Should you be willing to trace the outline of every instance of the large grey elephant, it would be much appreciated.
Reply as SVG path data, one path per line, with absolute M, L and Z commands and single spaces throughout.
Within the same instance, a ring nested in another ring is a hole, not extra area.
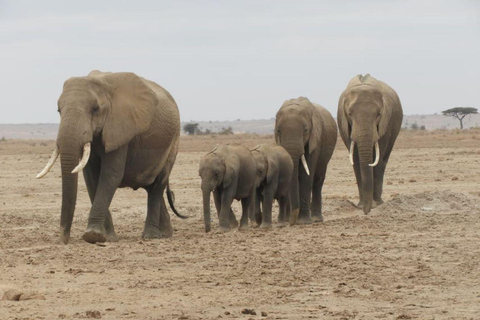
M 397 137 L 401 128 L 403 113 L 399 97 L 393 89 L 384 83 L 367 74 L 365 76 L 357 75 L 350 81 L 346 89 L 341 95 L 339 101 L 337 118 L 340 134 L 349 151 L 350 161 L 353 166 L 357 182 L 360 200 L 358 206 L 363 208 L 364 213 L 370 212 L 372 205 L 372 199 L 377 204 L 383 203 L 382 194 L 384 174 L 388 160 Z
M 58 101 L 58 110 L 61 118 L 56 147 L 48 164 L 36 178 L 42 177 L 50 170 L 59 154 L 61 158 L 62 184 L 61 239 L 65 244 L 69 241 L 77 194 L 78 174 L 82 169 L 92 206 L 89 215 L 87 228 L 83 236 L 84 240 L 91 243 L 117 240 L 109 207 L 115 192 L 118 187 L 144 188 L 148 194 L 148 206 L 143 238 L 172 237 L 173 231 L 163 196 L 166 187 L 170 205 L 176 214 L 183 217 L 174 209 L 169 184 L 169 176 L 173 167 L 178 149 L 180 130 L 180 122 L 178 108 L 172 96 L 162 87 L 133 73 L 106 73 L 92 70 L 86 77 L 74 77 L 67 80 L 64 84 L 62 93 Z
M 327 167 L 334 150 L 337 138 L 337 129 L 335 121 L 329 111 L 317 104 L 312 103 L 305 97 L 285 101 L 276 116 L 275 131 L 276 143 L 285 148 L 292 158 L 294 167 L 290 193 L 291 207 L 290 224 L 308 224 L 314 221 L 323 221 L 322 210 L 322 189 L 325 178 Z
M 290 214 L 288 209 L 290 205 L 289 200 L 289 195 L 290 187 L 293 171 L 293 163 L 290 156 L 283 147 L 277 145 L 261 144 L 252 149 L 251 151 L 256 163 L 257 172 L 257 176 L 255 184 L 256 189 L 255 210 L 255 219 L 258 225 L 262 228 L 271 228 L 272 224 L 272 207 L 274 199 L 278 200 L 279 208 L 278 221 L 279 225 L 284 225 Z
M 210 205 L 210 193 L 213 192 L 215 205 L 219 219 L 219 228 L 221 232 L 225 232 L 237 226 L 238 224 L 231 208 L 231 205 L 234 199 L 241 200 L 242 208 L 242 214 L 240 224 L 240 230 L 248 228 L 248 219 L 253 209 L 253 200 L 255 196 L 255 188 L 256 168 L 254 159 L 248 148 L 240 145 L 222 145 L 215 148 L 204 156 L 200 161 L 199 170 L 199 174 L 201 178 L 201 188 L 203 195 L 203 200 L 205 231 L 209 232 L 211 228 Z

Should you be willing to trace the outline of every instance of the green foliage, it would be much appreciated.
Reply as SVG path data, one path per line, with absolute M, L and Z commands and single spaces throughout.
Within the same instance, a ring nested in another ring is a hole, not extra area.
M 222 127 L 220 131 L 219 132 L 220 135 L 232 135 L 233 133 L 233 129 L 230 125 L 229 127 Z
M 188 123 L 183 126 L 183 131 L 189 135 L 191 135 L 198 134 L 200 130 L 199 130 L 198 126 L 200 125 L 197 123 Z

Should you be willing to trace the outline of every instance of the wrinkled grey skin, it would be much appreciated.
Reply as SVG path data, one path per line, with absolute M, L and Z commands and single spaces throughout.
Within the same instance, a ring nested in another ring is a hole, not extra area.
M 219 219 L 219 226 L 220 232 L 226 232 L 236 227 L 238 223 L 231 209 L 231 205 L 234 199 L 241 200 L 242 208 L 242 213 L 239 230 L 248 229 L 248 219 L 253 211 L 253 200 L 255 197 L 255 185 L 256 169 L 255 162 L 248 148 L 240 145 L 221 145 L 208 153 L 201 159 L 199 167 L 199 174 L 202 180 L 201 185 L 203 196 L 204 219 L 206 232 L 211 231 L 210 200 L 210 193 L 213 192 L 215 205 Z
M 257 174 L 255 185 L 256 189 L 255 210 L 255 219 L 260 228 L 271 228 L 272 224 L 272 210 L 273 200 L 276 199 L 279 204 L 278 225 L 285 225 L 287 220 L 290 216 L 289 207 L 289 195 L 290 187 L 293 171 L 293 162 L 290 156 L 283 147 L 275 145 L 262 144 L 250 150 L 256 162 Z M 260 207 L 262 203 L 263 213 Z
M 320 105 L 314 104 L 304 97 L 285 101 L 276 116 L 275 133 L 276 143 L 285 148 L 292 158 L 294 167 L 290 191 L 291 209 L 290 224 L 309 224 L 313 221 L 323 221 L 322 208 L 322 189 L 325 178 L 327 167 L 334 150 L 337 138 L 337 129 L 335 121 L 329 112 Z M 307 174 L 299 159 L 304 155 L 311 175 Z
M 346 89 L 341 95 L 339 101 L 337 118 L 340 134 L 348 149 L 353 140 L 355 144 L 353 156 L 354 168 L 360 199 L 358 205 L 366 213 L 370 212 L 372 206 L 383 203 L 382 196 L 384 172 L 395 141 L 400 131 L 403 117 L 403 113 L 400 101 L 395 91 L 386 84 L 367 74 L 366 76 L 358 75 L 351 80 Z M 373 164 L 375 155 L 374 146 L 378 141 L 380 152 L 380 158 L 378 163 L 374 168 L 367 164 Z
M 60 152 L 62 179 L 61 240 L 68 244 L 76 202 L 78 175 L 70 173 L 78 164 L 82 154 L 83 146 L 87 143 L 91 142 L 91 154 L 83 173 L 92 205 L 89 215 L 87 228 L 83 236 L 84 240 L 91 243 L 117 240 L 109 208 L 112 199 L 117 188 L 130 187 L 134 189 L 143 188 L 148 192 L 148 206 L 143 238 L 159 238 L 172 236 L 173 232 L 163 196 L 177 154 L 180 131 L 180 120 L 177 105 L 169 93 L 159 85 L 131 73 L 105 73 L 93 70 L 87 77 L 72 77 L 65 82 L 62 93 L 58 101 L 58 109 L 61 118 L 56 146 Z

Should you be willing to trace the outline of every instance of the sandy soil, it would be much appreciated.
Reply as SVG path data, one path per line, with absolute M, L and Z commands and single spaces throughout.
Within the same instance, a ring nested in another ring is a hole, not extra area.
M 203 154 L 217 144 L 234 140 L 251 147 L 273 138 L 266 136 L 204 137 L 183 137 L 171 180 L 179 211 L 191 217 L 186 221 L 171 215 L 175 233 L 172 238 L 145 242 L 140 238 L 146 211 L 146 193 L 142 190 L 119 189 L 111 206 L 114 221 L 120 242 L 91 246 L 80 239 L 86 224 L 89 202 L 85 186 L 81 178 L 71 241 L 67 246 L 60 243 L 58 231 L 61 196 L 60 165 L 56 164 L 51 173 L 41 180 L 34 178 L 46 163 L 53 148 L 53 141 L 1 141 L 0 149 L 0 297 L 9 289 L 38 294 L 46 300 L 0 301 L 0 319 L 310 319 L 480 319 L 480 131 L 466 130 L 462 132 L 402 132 L 387 169 L 384 196 L 386 203 L 366 215 L 352 205 L 357 201 L 356 187 L 346 148 L 340 142 L 330 164 L 324 189 L 325 224 L 277 228 L 265 231 L 253 228 L 245 232 L 204 234 L 198 163 Z M 218 219 L 214 219 L 213 230 L 217 229 Z M 235 204 L 234 209 L 239 216 L 239 205 Z

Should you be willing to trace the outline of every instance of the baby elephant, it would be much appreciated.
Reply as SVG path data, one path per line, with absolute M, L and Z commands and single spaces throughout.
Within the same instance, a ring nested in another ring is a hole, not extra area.
M 272 205 L 275 198 L 279 204 L 278 224 L 285 225 L 290 215 L 289 208 L 289 193 L 293 170 L 293 163 L 292 159 L 288 153 L 283 147 L 275 145 L 262 144 L 250 150 L 255 160 L 257 168 L 255 208 L 255 219 L 261 228 L 270 228 L 272 225 Z M 262 206 L 263 214 L 260 209 L 260 202 L 262 202 Z
M 225 232 L 237 226 L 238 224 L 231 208 L 232 199 L 241 200 L 242 206 L 242 215 L 240 223 L 240 230 L 244 229 L 248 227 L 248 222 L 249 212 L 253 210 L 253 200 L 255 196 L 255 189 L 256 167 L 254 159 L 248 148 L 240 145 L 222 145 L 217 147 L 204 156 L 200 162 L 199 170 L 199 174 L 202 180 L 201 187 L 203 194 L 204 220 L 206 233 L 211 230 L 210 206 L 210 193 L 213 192 L 215 205 L 219 219 L 219 227 L 221 232 Z

